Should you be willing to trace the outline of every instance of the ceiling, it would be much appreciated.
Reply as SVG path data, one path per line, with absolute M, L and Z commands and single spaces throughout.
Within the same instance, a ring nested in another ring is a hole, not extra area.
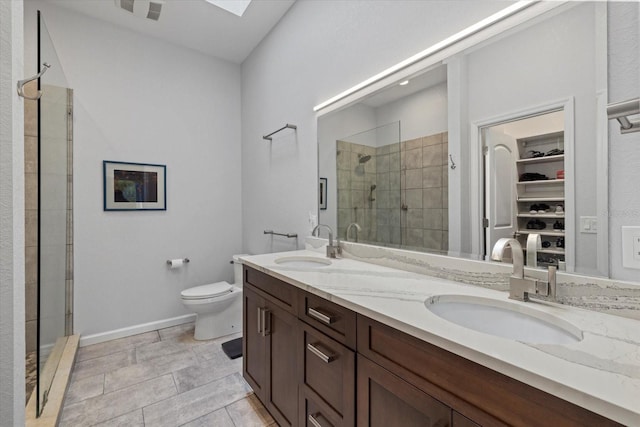
M 90 1 L 72 0 L 49 0 L 49 2 L 70 10 L 146 35 L 167 41 L 171 43 L 193 49 L 203 53 L 236 63 L 242 63 L 252 51 L 270 31 L 296 0 L 253 0 L 241 18 L 203 0 L 165 0 L 158 22 L 135 15 L 116 6 L 114 0 L 94 0 Z

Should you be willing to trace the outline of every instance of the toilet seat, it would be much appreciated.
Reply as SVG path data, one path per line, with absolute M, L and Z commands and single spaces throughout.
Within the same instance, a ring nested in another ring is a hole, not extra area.
M 228 283 L 224 281 L 221 282 L 193 287 L 182 291 L 181 296 L 183 300 L 196 300 L 214 298 L 232 292 L 233 286 Z

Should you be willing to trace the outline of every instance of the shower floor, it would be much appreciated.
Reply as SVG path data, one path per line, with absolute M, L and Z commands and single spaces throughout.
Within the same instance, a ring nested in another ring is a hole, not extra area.
M 26 393 L 25 406 L 30 398 L 30 396 L 36 385 L 37 377 L 37 364 L 36 351 L 33 351 L 26 354 L 26 367 L 25 371 L 26 375 Z

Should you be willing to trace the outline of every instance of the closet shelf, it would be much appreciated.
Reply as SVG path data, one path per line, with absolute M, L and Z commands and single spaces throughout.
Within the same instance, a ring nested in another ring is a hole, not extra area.
M 539 249 L 535 252 L 539 253 L 561 255 L 565 255 L 565 253 L 564 249 L 560 248 L 554 248 L 556 249 L 548 248 L 541 248 L 543 249 Z M 526 249 L 523 249 L 524 252 L 526 252 Z
M 519 228 L 518 233 L 522 234 L 526 234 L 526 235 L 535 233 L 538 234 L 546 236 L 564 237 L 565 233 L 564 232 L 554 231 L 541 230 L 533 229 L 520 229 Z
M 564 185 L 564 179 L 552 179 L 548 180 L 544 180 L 526 181 L 521 181 L 517 182 L 517 185 L 547 185 L 560 184 Z
M 532 214 L 528 212 L 524 212 L 522 213 L 518 213 L 517 216 L 519 218 L 537 218 L 558 219 L 564 219 L 564 213 L 562 214 L 549 213 L 541 214 Z
M 517 165 L 518 164 L 534 164 L 538 163 L 557 162 L 564 161 L 564 154 L 560 154 L 562 155 L 546 156 L 542 157 L 530 158 L 516 160 Z
M 518 197 L 517 201 L 520 202 L 528 202 L 526 203 L 533 202 L 545 201 L 552 202 L 562 202 L 565 200 L 564 197 L 559 197 L 545 196 L 543 195 L 539 197 L 526 196 L 528 197 Z

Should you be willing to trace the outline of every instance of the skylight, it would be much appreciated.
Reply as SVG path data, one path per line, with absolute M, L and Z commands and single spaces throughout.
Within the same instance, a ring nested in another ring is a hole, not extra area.
M 244 13 L 251 2 L 251 0 L 204 0 L 229 12 L 241 17 Z

